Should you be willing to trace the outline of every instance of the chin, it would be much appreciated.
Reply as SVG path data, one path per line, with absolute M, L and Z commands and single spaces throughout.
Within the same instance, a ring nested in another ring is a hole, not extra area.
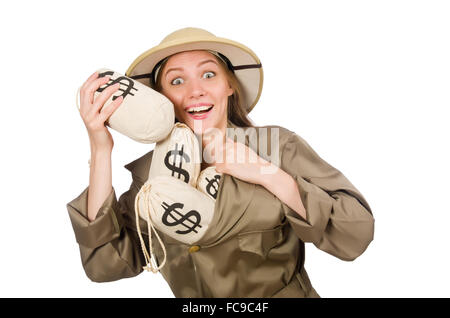
M 185 121 L 186 125 L 196 134 L 202 134 L 207 133 L 213 129 L 220 129 L 219 126 L 212 123 L 208 120 L 187 120 L 189 121 Z

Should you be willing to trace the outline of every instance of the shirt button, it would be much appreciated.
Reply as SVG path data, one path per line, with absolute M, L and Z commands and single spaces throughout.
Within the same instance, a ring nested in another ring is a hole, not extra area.
M 190 253 L 194 253 L 200 250 L 200 246 L 196 245 L 191 246 L 188 250 L 189 252 Z

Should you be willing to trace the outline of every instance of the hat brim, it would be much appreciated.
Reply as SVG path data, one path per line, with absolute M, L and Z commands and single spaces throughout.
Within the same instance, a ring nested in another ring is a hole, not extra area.
M 150 78 L 150 74 L 157 63 L 168 56 L 185 51 L 200 50 L 212 50 L 220 53 L 226 56 L 232 64 L 234 69 L 234 73 L 240 84 L 242 89 L 242 98 L 245 108 L 248 113 L 253 109 L 260 97 L 262 91 L 263 81 L 263 70 L 260 61 L 254 52 L 247 47 L 237 42 L 228 39 L 216 37 L 198 37 L 185 38 L 162 43 L 140 55 L 131 65 L 124 75 L 135 79 L 143 84 L 152 88 L 152 83 Z

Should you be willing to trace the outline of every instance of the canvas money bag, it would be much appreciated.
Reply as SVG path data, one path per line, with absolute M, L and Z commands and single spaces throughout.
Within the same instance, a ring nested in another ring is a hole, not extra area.
M 196 187 L 198 190 L 212 198 L 212 199 L 216 201 L 219 188 L 219 184 L 221 176 L 221 173 L 216 172 L 215 167 L 211 166 L 201 171 L 201 172 L 198 178 Z
M 124 97 L 122 103 L 107 120 L 106 124 L 115 130 L 127 136 L 136 141 L 143 143 L 154 143 L 164 139 L 171 131 L 175 121 L 174 108 L 173 104 L 167 97 L 135 80 L 108 69 L 98 69 L 99 77 L 110 76 L 110 80 L 105 84 L 98 88 L 94 95 L 94 99 L 109 86 L 119 83 L 121 87 L 105 103 L 106 106 L 120 96 Z M 79 109 L 78 96 L 80 89 L 78 89 L 77 96 L 77 105 Z
M 151 179 L 157 176 L 164 175 L 176 178 L 194 187 L 196 186 L 196 182 L 200 172 L 201 150 L 198 140 L 191 129 L 186 125 L 182 123 L 175 123 L 168 137 L 156 144 L 153 153 L 151 167 L 150 167 L 148 179 Z
M 176 123 L 168 137 L 157 143 L 154 150 L 148 179 L 137 194 L 135 201 L 136 225 L 146 263 L 144 269 L 156 273 L 163 267 L 166 261 L 166 253 L 164 244 L 155 229 L 185 244 L 192 244 L 199 241 L 203 237 L 211 222 L 214 213 L 215 201 L 218 191 L 220 176 L 211 166 L 200 173 L 201 162 L 200 147 L 197 139 L 191 129 L 182 123 Z M 163 250 L 164 258 L 159 267 L 155 261 L 152 243 L 152 232 L 155 234 Z M 150 253 L 148 253 L 140 231 L 139 218 L 145 219 L 148 227 Z

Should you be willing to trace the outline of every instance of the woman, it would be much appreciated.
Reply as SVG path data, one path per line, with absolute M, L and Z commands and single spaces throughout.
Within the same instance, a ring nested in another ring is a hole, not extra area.
M 265 127 L 269 134 L 277 134 L 277 150 L 280 154 L 271 159 L 280 160 L 275 163 L 247 138 L 242 144 L 225 137 L 212 147 L 211 165 L 223 173 L 209 232 L 195 245 L 189 246 L 160 233 L 166 249 L 167 261 L 161 271 L 176 297 L 320 297 L 310 283 L 304 267 L 304 242 L 311 242 L 322 250 L 344 260 L 352 260 L 362 254 L 373 238 L 374 221 L 370 207 L 358 190 L 337 170 L 321 159 L 301 137 L 283 127 Z M 198 135 L 213 128 L 224 136 L 227 128 L 241 127 L 246 131 L 253 131 L 261 141 L 261 130 L 253 129 L 247 115 L 260 97 L 262 85 L 262 68 L 258 58 L 250 49 L 236 42 L 216 37 L 203 29 L 187 28 L 173 32 L 158 45 L 137 58 L 125 74 L 159 91 L 171 100 L 174 105 L 177 120 L 186 124 Z M 87 275 L 93 281 L 110 281 L 137 275 L 142 271 L 145 264 L 138 238 L 134 214 L 134 202 L 137 194 L 147 178 L 152 156 L 152 151 L 125 166 L 132 173 L 133 181 L 129 190 L 116 199 L 111 179 L 111 155 L 113 140 L 104 122 L 122 102 L 119 98 L 108 107 L 102 109 L 103 104 L 118 89 L 113 87 L 107 89 L 94 100 L 93 92 L 107 81 L 94 74 L 82 86 L 80 111 L 88 131 L 91 144 L 91 165 L 89 186 L 75 199 L 67 205 L 81 254 L 82 262 Z M 163 259 L 162 247 L 153 241 L 157 264 Z M 204 139 L 203 148 L 208 147 L 208 139 Z M 141 233 L 148 235 L 145 228 L 140 226 Z

